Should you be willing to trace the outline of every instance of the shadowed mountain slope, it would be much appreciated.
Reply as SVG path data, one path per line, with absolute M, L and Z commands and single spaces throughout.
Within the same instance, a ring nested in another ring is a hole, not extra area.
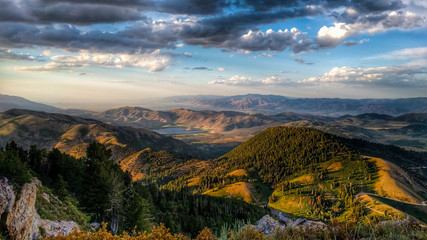
M 125 127 L 113 126 L 96 120 L 77 117 L 61 114 L 57 114 L 17 109 L 12 109 L 0 114 L 0 143 L 3 147 L 7 142 L 13 140 L 26 149 L 33 144 L 40 148 L 52 149 L 53 147 L 77 157 L 83 156 L 87 146 L 91 141 L 96 140 L 104 144 L 113 151 L 114 157 L 117 161 L 123 159 L 137 150 L 141 150 L 147 148 L 151 148 L 155 150 L 165 150 L 175 153 L 184 153 L 188 155 L 198 155 L 198 150 L 188 145 L 181 141 L 151 131 L 129 127 Z

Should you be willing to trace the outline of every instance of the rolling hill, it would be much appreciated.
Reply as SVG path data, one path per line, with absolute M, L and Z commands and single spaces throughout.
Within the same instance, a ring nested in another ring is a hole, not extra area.
M 289 127 L 273 127 L 262 132 L 204 167 L 183 175 L 164 185 L 167 189 L 189 188 L 196 192 L 213 196 L 235 198 L 261 205 L 267 204 L 271 207 L 298 217 L 325 220 L 332 218 L 343 219 L 361 219 L 370 218 L 393 219 L 403 217 L 402 213 L 389 206 L 376 202 L 365 193 L 370 193 L 410 203 L 420 203 L 427 198 L 426 173 L 423 169 L 427 154 L 407 151 L 397 147 L 343 138 L 313 129 Z
M 361 140 L 344 138 L 314 129 L 302 127 L 270 127 L 241 144 L 223 156 L 216 159 L 205 161 L 193 159 L 189 156 L 200 157 L 198 150 L 181 141 L 139 128 L 114 126 L 97 120 L 66 115 L 16 109 L 12 109 L 0 114 L 0 145 L 13 140 L 27 149 L 33 144 L 41 148 L 56 148 L 77 157 L 82 157 L 87 145 L 93 140 L 99 141 L 112 150 L 114 159 L 118 162 L 123 171 L 129 171 L 134 181 L 140 180 L 157 183 L 161 189 L 181 191 L 186 188 L 189 192 L 224 198 L 235 198 L 261 206 L 268 206 L 299 217 L 328 221 L 331 217 L 339 220 L 350 219 L 358 220 L 369 218 L 394 219 L 402 217 L 402 213 L 385 204 L 379 203 L 368 194 L 372 194 L 410 203 L 420 203 L 427 198 L 425 159 L 427 159 L 427 153 L 409 151 L 393 146 L 378 144 Z M 166 121 L 192 121 L 212 124 L 209 118 L 222 118 L 222 123 L 236 124 L 224 119 L 242 119 L 253 116 L 261 122 L 272 119 L 261 115 L 253 115 L 231 112 L 192 111 L 179 109 L 166 112 L 122 108 L 117 116 L 133 116 L 137 119 L 146 114 L 157 122 Z M 374 121 L 399 122 L 401 117 L 373 114 L 366 114 L 358 116 L 347 116 L 332 120 L 324 117 L 323 121 L 341 121 L 354 124 L 369 125 Z M 285 113 L 275 118 L 299 120 L 299 114 Z M 404 118 L 419 122 L 422 117 L 412 115 Z
M 136 107 L 123 107 L 99 113 L 91 114 L 86 116 L 116 125 L 122 125 L 162 131 L 175 128 L 183 129 L 177 132 L 171 131 L 171 135 L 188 143 L 192 143 L 201 146 L 216 157 L 227 152 L 237 145 L 269 127 L 279 126 L 283 124 L 287 126 L 313 127 L 326 132 L 345 137 L 358 138 L 384 144 L 392 144 L 410 149 L 427 151 L 427 126 L 425 113 L 413 113 L 396 116 L 374 113 L 366 113 L 358 115 L 345 115 L 338 117 L 329 117 L 305 113 L 285 112 L 274 115 L 255 114 L 227 111 L 199 111 L 183 109 L 178 109 L 167 111 L 158 111 Z
M 25 148 L 35 145 L 40 148 L 44 148 L 48 149 L 57 148 L 62 151 L 77 157 L 83 156 L 87 146 L 91 141 L 96 140 L 112 149 L 115 160 L 119 161 L 138 151 L 148 148 L 155 150 L 166 150 L 172 153 L 183 153 L 200 157 L 199 152 L 197 149 L 173 138 L 161 135 L 151 131 L 129 127 L 125 127 L 113 126 L 96 120 L 71 116 L 67 115 L 16 109 L 12 109 L 0 114 L 0 145 L 4 146 L 8 142 L 12 140 Z
M 426 122 L 427 116 L 425 113 L 417 113 L 405 114 L 395 117 L 390 115 L 370 113 L 353 116 L 349 115 L 342 116 L 328 121 L 320 120 L 306 120 L 287 122 L 284 126 L 289 126 L 310 127 L 318 129 L 322 131 L 345 137 L 361 139 L 384 144 L 391 144 L 415 150 L 422 151 L 427 151 L 427 126 Z
M 231 131 L 235 129 L 246 128 L 250 128 L 258 126 L 267 126 L 273 123 L 278 123 L 276 118 L 259 114 L 247 114 L 239 112 L 226 111 L 220 112 L 204 110 L 206 111 L 198 111 L 183 109 L 177 109 L 166 111 L 158 111 L 137 107 L 121 107 L 123 108 L 111 109 L 103 112 L 90 115 L 90 117 L 98 119 L 112 124 L 121 125 L 151 129 L 155 129 L 167 126 L 182 126 L 188 128 L 194 128 L 214 133 Z

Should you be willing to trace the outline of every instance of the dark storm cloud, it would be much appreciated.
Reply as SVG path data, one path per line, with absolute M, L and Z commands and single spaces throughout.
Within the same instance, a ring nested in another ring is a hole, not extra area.
M 246 7 L 256 11 L 268 11 L 280 8 L 291 8 L 309 5 L 318 5 L 323 7 L 326 9 L 331 9 L 339 7 L 350 7 L 355 9 L 364 13 L 371 12 L 377 12 L 393 10 L 401 9 L 405 6 L 401 0 L 337 0 L 240 0 L 242 1 L 237 0 L 235 4 L 241 7 Z
M 57 22 L 66 23 L 70 23 L 82 25 L 97 23 L 109 23 L 140 20 L 144 18 L 138 10 L 130 7 L 124 7 L 90 4 L 83 4 L 79 5 L 64 3 L 61 3 L 50 6 L 30 9 L 30 13 L 38 22 L 43 23 Z
M 229 1 L 225 0 L 210 1 L 200 0 L 185 0 L 163 1 L 133 0 L 100 0 L 96 1 L 82 0 L 24 0 L 20 1 L 4 0 L 0 0 L 0 21 L 12 21 L 38 23 L 68 23 L 82 25 L 86 25 L 100 23 L 107 23 L 131 21 L 144 19 L 145 12 L 160 12 L 176 14 L 200 15 L 204 15 L 220 13 L 226 8 L 230 6 Z
M 138 9 L 129 6 L 101 4 L 94 2 L 83 3 L 54 1 L 32 0 L 13 1 L 11 0 L 0 0 L 0 6 L 6 6 L 1 8 L 0 9 L 0 21 L 7 22 L 49 23 L 68 23 L 84 25 L 99 23 L 108 23 L 139 20 L 145 18 Z
M 272 13 L 243 12 L 207 18 L 203 18 L 195 21 L 169 22 L 160 22 L 154 23 L 147 21 L 136 24 L 123 32 L 123 35 L 130 38 L 143 38 L 149 41 L 165 44 L 175 42 L 181 39 L 185 44 L 194 45 L 199 45 L 205 47 L 213 47 L 222 48 L 229 51 L 282 51 L 289 47 L 292 51 L 296 53 L 308 50 L 313 42 L 303 33 L 299 31 L 286 31 L 265 33 L 258 30 L 256 26 L 260 24 L 267 24 L 274 23 L 280 20 L 299 17 L 317 15 L 322 13 L 316 8 L 303 7 L 298 9 L 284 9 L 280 11 Z
M 190 45 L 220 48 L 226 51 L 248 52 L 257 51 L 284 51 L 289 48 L 295 54 L 315 49 L 338 46 L 346 37 L 362 32 L 366 28 L 379 24 L 381 29 L 399 28 L 408 29 L 420 26 L 419 19 L 410 19 L 402 13 L 390 17 L 390 11 L 404 8 L 401 0 L 362 0 L 358 1 L 342 0 L 289 0 L 285 1 L 269 0 L 258 1 L 252 0 L 215 0 L 211 1 L 201 0 L 91 0 L 23 0 L 19 1 L 7 0 L 0 0 L 0 40 L 0 47 L 22 47 L 43 46 L 67 49 L 73 51 L 84 49 L 103 52 L 123 52 L 127 53 L 140 52 L 149 52 L 155 49 L 174 49 L 178 41 Z M 261 31 L 258 26 L 280 22 L 290 19 L 323 15 L 333 16 L 337 22 L 356 24 L 341 38 L 331 38 L 327 31 L 325 35 L 312 39 L 305 33 L 297 29 L 272 31 Z M 130 27 L 114 32 L 108 32 L 92 30 L 84 31 L 74 25 L 87 25 L 117 22 L 129 22 Z M 155 21 L 146 17 L 147 13 L 166 13 L 187 15 L 164 20 Z M 70 26 L 63 23 L 73 24 Z
M 271 13 L 261 12 L 242 12 L 216 17 L 202 19 L 194 25 L 186 25 L 179 34 L 185 43 L 192 45 L 201 45 L 205 47 L 217 47 L 233 49 L 234 48 L 240 48 L 232 43 L 239 43 L 238 38 L 252 30 L 257 30 L 256 26 L 263 24 L 269 24 L 274 23 L 280 20 L 308 16 L 318 15 L 322 13 L 316 8 L 302 7 L 304 8 L 292 9 L 283 9 L 283 10 Z
M 194 14 L 205 15 L 209 14 L 222 13 L 223 9 L 231 6 L 231 0 L 208 0 L 210 1 L 204 0 L 176 0 L 174 1 L 159 1 L 156 5 L 156 10 L 162 12 L 170 13 L 175 14 Z
M 222 12 L 223 9 L 231 6 L 232 2 L 231 0 L 175 0 L 171 1 L 165 0 L 156 1 L 144 0 L 100 0 L 96 1 L 84 0 L 39 0 L 44 3 L 53 4 L 60 2 L 83 4 L 113 5 L 114 6 L 126 6 L 135 8 L 141 11 L 147 11 L 162 12 L 176 14 L 195 14 L 202 15 L 218 13 Z
M 42 46 L 66 49 L 71 51 L 86 50 L 90 50 L 98 52 L 111 52 L 115 53 L 126 52 L 124 53 L 150 52 L 162 48 L 171 48 L 175 46 L 174 44 L 151 42 L 144 39 L 135 39 L 123 36 L 123 32 L 114 33 L 104 32 L 95 30 L 86 32 L 83 32 L 74 27 L 67 25 L 38 27 L 30 24 L 18 23 L 0 23 L 0 42 L 2 47 L 15 48 L 23 48 L 37 46 Z

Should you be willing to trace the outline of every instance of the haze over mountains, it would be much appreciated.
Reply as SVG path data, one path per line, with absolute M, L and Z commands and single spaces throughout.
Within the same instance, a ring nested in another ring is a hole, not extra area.
M 224 96 L 204 95 L 171 97 L 163 99 L 160 103 L 165 106 L 173 106 L 194 109 L 231 110 L 275 114 L 283 112 L 310 113 L 317 115 L 325 115 L 338 116 L 348 114 L 354 115 L 366 113 L 376 113 L 394 115 L 409 113 L 427 112 L 427 98 L 423 97 L 417 98 L 393 99 L 350 99 L 328 98 L 293 98 L 282 96 L 272 95 L 246 94 L 248 95 Z
M 177 138 L 189 143 L 194 143 L 216 156 L 224 153 L 258 133 L 266 128 L 280 125 L 312 127 L 327 132 L 346 137 L 357 138 L 387 144 L 391 144 L 417 150 L 427 150 L 427 113 L 422 113 L 427 105 L 423 105 L 427 98 L 400 99 L 390 100 L 367 100 L 323 99 L 336 107 L 337 113 L 326 116 L 308 113 L 282 112 L 273 115 L 248 113 L 250 109 L 257 109 L 263 106 L 272 108 L 273 104 L 282 101 L 294 101 L 299 107 L 308 106 L 302 110 L 309 112 L 310 110 L 323 112 L 322 108 L 331 111 L 327 108 L 328 104 L 322 105 L 317 103 L 315 99 L 293 99 L 271 95 L 249 95 L 229 97 L 207 96 L 181 97 L 173 98 L 178 102 L 196 103 L 212 101 L 208 104 L 218 106 L 218 102 L 230 101 L 246 103 L 238 107 L 245 108 L 245 112 L 202 110 L 177 109 L 165 111 L 160 111 L 139 107 L 123 107 L 111 109 L 101 112 L 74 109 L 69 111 L 11 96 L 1 95 L 4 101 L 0 102 L 0 109 L 6 109 L 11 106 L 50 112 L 56 112 L 94 119 L 117 126 L 126 126 L 153 130 L 161 132 L 167 132 Z M 332 115 L 338 115 L 339 109 L 344 110 L 354 109 L 356 105 L 361 106 L 357 112 L 362 109 L 375 111 L 356 115 L 340 115 L 336 117 Z M 380 112 L 403 112 L 398 115 L 389 115 Z M 353 101 L 353 105 L 344 104 Z M 411 113 L 402 113 L 407 111 L 414 111 Z M 277 111 L 281 108 L 277 108 L 271 111 Z M 316 103 L 310 106 L 309 102 Z M 15 98 L 20 100 L 15 102 Z
M 178 108 L 184 108 L 198 110 L 233 111 L 240 111 L 252 113 L 263 113 L 272 115 L 284 112 L 307 113 L 326 116 L 340 116 L 348 114 L 355 115 L 366 113 L 375 113 L 393 115 L 399 115 L 407 113 L 427 113 L 427 97 L 392 99 L 351 99 L 329 98 L 294 98 L 276 95 L 247 94 L 247 95 L 226 96 L 208 95 L 194 95 L 169 97 L 153 101 L 141 102 L 140 106 L 148 106 L 149 109 L 157 109 L 168 110 Z M 0 112 L 12 108 L 21 108 L 39 111 L 56 112 L 67 113 L 60 109 L 30 101 L 19 97 L 4 95 L 0 95 Z M 67 110 L 72 114 L 74 110 Z M 82 113 L 75 110 L 74 113 Z M 86 111 L 88 109 L 80 109 Z

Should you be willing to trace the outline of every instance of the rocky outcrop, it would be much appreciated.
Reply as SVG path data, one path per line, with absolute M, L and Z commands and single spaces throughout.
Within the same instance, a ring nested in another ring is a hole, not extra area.
M 32 239 L 40 237 L 40 228 L 44 229 L 45 235 L 51 237 L 59 235 L 59 234 L 66 235 L 80 227 L 74 221 L 54 221 L 43 219 L 41 219 L 35 207 L 37 193 L 38 187 L 42 184 L 39 180 L 35 178 L 29 183 L 28 183 L 23 186 L 19 195 L 19 199 L 15 201 L 15 195 L 6 178 L 0 176 L 0 215 L 6 219 L 5 226 L 4 226 L 7 230 L 10 239 Z
M 1 215 L 2 217 L 3 213 L 8 213 L 13 205 L 15 201 L 15 195 L 12 188 L 8 183 L 8 179 L 4 177 L 0 177 L 0 217 Z
M 42 219 L 39 222 L 38 226 L 44 229 L 46 237 L 54 237 L 59 235 L 60 234 L 63 236 L 67 235 L 77 229 L 78 231 L 79 227 L 76 222 L 70 221 L 54 221 Z
M 28 183 L 23 186 L 21 191 L 19 200 L 17 200 L 11 209 L 7 216 L 6 225 L 11 239 L 30 239 L 35 237 L 39 235 L 39 231 L 37 225 L 37 221 L 39 217 L 35 208 L 36 195 L 38 186 L 41 185 L 40 181 L 34 178 L 31 183 Z
M 264 217 L 259 220 L 257 225 L 254 227 L 258 230 L 266 234 L 266 235 L 270 235 L 272 232 L 277 231 L 283 231 L 286 227 L 286 225 L 281 224 L 281 223 L 270 216 L 269 215 L 265 215 Z
M 300 228 L 317 229 L 323 229 L 327 226 L 322 222 L 316 221 L 312 221 L 305 219 L 297 218 L 299 219 L 293 220 L 287 217 L 280 213 L 279 214 L 279 220 L 277 220 L 268 215 L 265 215 L 262 219 L 258 221 L 258 224 L 254 227 L 258 230 L 259 230 L 267 235 L 269 235 L 275 231 L 279 231 L 279 232 L 284 230 L 288 227 Z

